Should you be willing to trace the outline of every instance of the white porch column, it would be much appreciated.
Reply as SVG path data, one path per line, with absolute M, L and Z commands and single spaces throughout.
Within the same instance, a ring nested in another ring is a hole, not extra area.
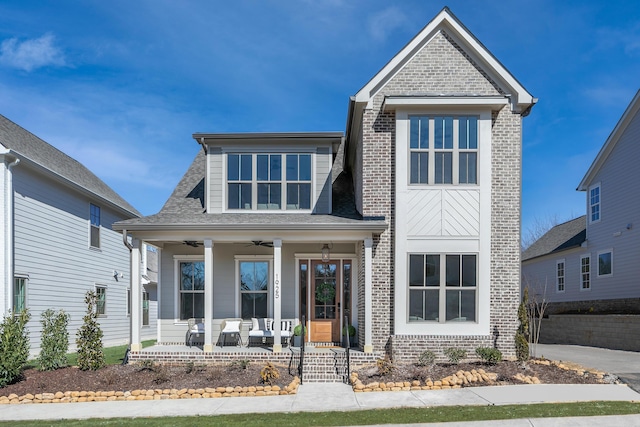
M 209 239 L 204 239 L 204 287 L 204 321 L 205 337 L 203 350 L 207 353 L 213 352 L 213 336 L 212 329 L 213 307 L 213 241 Z
M 139 351 L 142 349 L 141 340 L 142 314 L 142 297 L 141 274 L 140 270 L 141 262 L 141 252 L 142 242 L 138 239 L 132 238 L 132 248 L 130 252 L 130 276 L 131 298 L 131 326 L 130 351 Z
M 364 263 L 365 273 L 364 294 L 365 292 L 365 334 L 364 353 L 373 353 L 372 336 L 372 257 L 373 238 L 366 238 L 364 241 L 365 259 Z
M 282 239 L 274 239 L 273 244 L 274 255 L 273 270 L 273 312 L 274 323 L 273 327 L 274 337 L 273 352 L 278 353 L 282 351 L 281 336 L 281 298 L 282 294 L 281 285 L 281 253 Z

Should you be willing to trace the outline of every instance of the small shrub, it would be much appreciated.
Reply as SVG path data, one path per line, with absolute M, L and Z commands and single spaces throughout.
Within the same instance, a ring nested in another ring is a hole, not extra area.
M 392 360 L 387 356 L 385 357 L 377 360 L 376 363 L 378 371 L 379 376 L 384 376 L 391 375 L 395 369 L 395 365 L 394 365 Z
M 153 360 L 147 359 L 139 361 L 138 363 L 139 369 L 137 370 L 142 371 L 155 371 L 156 367 L 156 362 Z
M 458 364 L 459 362 L 467 357 L 467 353 L 466 350 L 459 348 L 445 348 L 443 352 L 444 352 L 445 357 L 446 356 L 450 363 L 454 364 Z
M 119 376 L 118 375 L 115 371 L 111 370 L 108 370 L 102 374 L 101 377 L 102 382 L 106 385 L 111 386 L 117 384 L 119 380 Z
M 490 347 L 478 347 L 475 351 L 476 353 L 481 359 L 485 363 L 493 365 L 496 364 L 502 360 L 502 353 L 498 349 Z
M 434 365 L 436 356 L 435 353 L 429 350 L 424 350 L 426 351 L 421 352 L 418 358 L 418 360 L 416 364 L 418 366 L 432 366 Z
M 168 367 L 165 365 L 157 365 L 154 371 L 155 375 L 153 379 L 153 383 L 160 384 L 169 381 L 170 377 L 170 373 Z
M 13 382 L 20 377 L 23 368 L 29 356 L 29 339 L 26 325 L 30 318 L 28 310 L 24 310 L 15 316 L 13 312 L 9 312 L 0 324 L 0 387 L 3 387 Z
M 185 369 L 187 374 L 189 374 L 193 372 L 195 368 L 195 366 L 194 362 L 190 361 L 186 363 Z
M 271 386 L 273 382 L 280 377 L 278 369 L 270 362 L 269 362 L 261 369 L 260 374 L 262 382 Z
M 234 360 L 234 361 L 230 363 L 230 367 L 234 369 L 242 370 L 246 370 L 250 365 L 250 363 L 251 363 L 249 359 L 243 359 L 239 360 Z
M 206 370 L 205 374 L 205 378 L 209 381 L 214 381 L 219 378 L 222 374 L 222 370 L 220 366 L 216 365 L 210 365 Z
M 38 362 L 38 369 L 42 371 L 48 371 L 57 369 L 67 365 L 67 359 L 66 355 L 69 345 L 69 334 L 67 328 L 70 316 L 61 309 L 57 313 L 51 309 L 46 309 L 41 316 L 42 331 L 41 346 L 41 350 L 37 360 Z
M 529 319 L 527 311 L 528 299 L 528 288 L 525 288 L 523 298 L 518 309 L 518 315 L 519 325 L 515 337 L 515 343 L 516 357 L 518 361 L 524 361 L 528 360 L 530 356 L 529 341 Z
M 77 333 L 76 342 L 78 348 L 77 357 L 78 367 L 82 370 L 97 370 L 101 368 L 105 365 L 105 359 L 102 341 L 103 333 L 97 320 L 97 314 L 95 309 L 97 301 L 97 297 L 96 293 L 92 291 L 88 291 L 85 296 L 85 303 L 87 306 L 87 311 L 83 319 L 83 324 L 79 329 Z

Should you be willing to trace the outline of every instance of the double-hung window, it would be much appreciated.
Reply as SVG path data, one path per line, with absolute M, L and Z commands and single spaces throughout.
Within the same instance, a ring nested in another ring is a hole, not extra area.
M 201 261 L 189 262 L 184 261 L 180 263 L 180 284 L 179 295 L 180 319 L 185 320 L 191 318 L 200 318 L 204 317 L 204 262 Z
M 478 164 L 478 118 L 474 116 L 410 116 L 409 121 L 410 130 L 409 135 L 410 156 L 409 183 L 414 184 L 477 184 L 478 178 L 477 168 Z
M 581 290 L 589 290 L 591 281 L 590 268 L 590 255 L 584 255 L 580 257 L 581 273 Z
M 14 314 L 20 313 L 26 309 L 26 297 L 27 277 L 15 277 L 13 285 L 13 301 L 12 310 Z
M 459 322 L 461 321 L 476 322 L 478 278 L 477 254 L 409 254 L 409 321 Z
M 96 314 L 100 316 L 106 315 L 106 294 L 107 288 L 104 286 L 95 286 L 95 292 L 97 297 L 96 302 Z
M 227 209 L 232 210 L 310 210 L 312 205 L 312 154 L 288 154 L 270 153 L 242 154 L 228 153 L 227 158 Z
M 600 220 L 600 185 L 596 185 L 589 189 L 589 216 L 590 222 L 596 222 Z
M 268 307 L 269 262 L 265 260 L 259 261 L 240 261 L 239 266 L 240 282 L 241 316 L 244 319 L 259 318 L 267 317 Z
M 90 203 L 90 246 L 96 248 L 100 248 L 100 237 L 101 215 L 101 211 L 100 207 Z
M 564 292 L 565 290 L 565 260 L 561 260 L 556 262 L 556 291 L 559 292 Z

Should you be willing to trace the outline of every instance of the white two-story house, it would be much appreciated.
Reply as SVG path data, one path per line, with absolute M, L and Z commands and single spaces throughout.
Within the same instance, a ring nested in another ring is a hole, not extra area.
M 159 308 L 160 343 L 184 343 L 188 318 L 204 318 L 204 354 L 215 352 L 221 319 L 242 318 L 244 335 L 255 318 L 266 317 L 275 319 L 274 353 L 282 350 L 278 337 L 281 319 L 308 320 L 308 343 L 338 345 L 345 322 L 356 326 L 358 348 L 365 354 L 392 353 L 395 358 L 411 358 L 428 348 L 498 346 L 508 358 L 512 354 L 519 294 L 519 254 L 521 121 L 537 101 L 446 7 L 349 100 L 347 126 L 344 132 L 258 133 L 197 133 L 192 136 L 202 149 L 159 214 L 119 222 L 113 227 L 133 237 L 132 262 L 137 263 L 141 241 L 160 247 Z M 140 350 L 137 328 L 134 322 L 132 350 Z

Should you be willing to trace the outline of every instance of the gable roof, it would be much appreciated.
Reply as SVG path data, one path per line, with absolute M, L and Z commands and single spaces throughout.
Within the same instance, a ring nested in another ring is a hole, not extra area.
M 0 145 L 4 146 L 11 153 L 22 161 L 23 160 L 77 190 L 102 200 L 128 217 L 136 217 L 141 216 L 139 212 L 105 183 L 82 164 L 2 115 L 0 115 Z
M 532 105 L 537 101 L 517 80 L 459 20 L 446 6 L 435 18 L 431 21 L 378 72 L 352 99 L 356 103 L 369 103 L 376 93 L 416 55 L 432 38 L 436 34 L 442 30 L 446 30 L 447 34 L 454 37 L 456 41 L 465 51 L 494 81 L 500 85 L 511 100 L 512 110 L 525 114 Z
M 622 135 L 635 116 L 637 115 L 640 109 L 640 90 L 638 90 L 627 108 L 609 136 L 583 178 L 577 188 L 578 191 L 586 191 L 616 145 Z
M 562 251 L 580 246 L 586 239 L 586 215 L 582 216 L 555 226 L 546 233 L 522 253 L 521 260 L 524 261 Z

